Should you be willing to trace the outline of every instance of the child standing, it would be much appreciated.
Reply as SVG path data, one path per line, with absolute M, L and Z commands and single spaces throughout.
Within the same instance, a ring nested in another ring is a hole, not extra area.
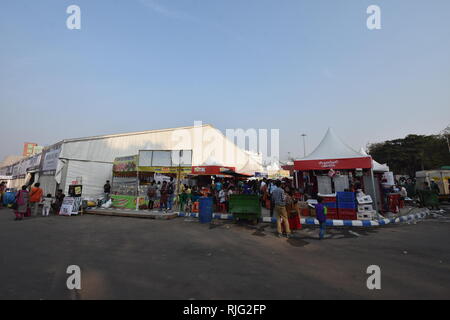
M 325 237 L 326 223 L 326 208 L 323 204 L 323 198 L 319 197 L 317 200 L 318 203 L 315 205 L 316 213 L 316 217 L 319 222 L 320 227 L 319 238 L 321 240 Z
M 51 207 L 54 202 L 54 199 L 53 199 L 51 194 L 47 194 L 47 196 L 43 198 L 42 203 L 43 203 L 42 216 L 49 216 L 49 212 Z

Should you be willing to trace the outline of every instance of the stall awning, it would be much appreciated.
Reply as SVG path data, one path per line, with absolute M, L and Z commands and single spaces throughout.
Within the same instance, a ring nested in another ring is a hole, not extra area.
M 372 168 L 372 160 L 370 156 L 364 156 L 350 147 L 337 136 L 331 128 L 329 128 L 325 136 L 315 150 L 309 155 L 299 160 L 294 161 L 294 166 L 295 170 L 303 171 L 314 170 L 345 169 L 366 168 Z
M 249 178 L 253 176 L 254 175 L 242 173 L 238 173 L 232 170 L 228 170 L 230 171 L 226 171 L 221 174 L 232 176 L 238 178 Z

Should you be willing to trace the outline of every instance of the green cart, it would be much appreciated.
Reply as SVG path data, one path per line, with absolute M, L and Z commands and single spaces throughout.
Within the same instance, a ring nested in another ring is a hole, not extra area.
M 258 195 L 231 195 L 229 201 L 229 212 L 233 214 L 236 220 L 246 220 L 250 221 L 254 224 L 257 224 L 258 220 L 261 216 L 261 206 L 260 201 Z

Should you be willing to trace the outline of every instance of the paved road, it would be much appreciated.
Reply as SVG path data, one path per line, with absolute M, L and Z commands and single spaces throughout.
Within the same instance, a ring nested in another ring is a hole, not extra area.
M 271 225 L 261 225 L 255 228 L 223 221 L 211 226 L 181 218 L 169 221 L 97 216 L 32 218 L 24 221 L 14 221 L 11 210 L 2 209 L 0 213 L 0 299 L 342 299 L 346 298 L 367 299 L 384 299 L 411 298 L 425 299 L 450 298 L 450 218 L 428 219 L 417 224 L 388 226 L 371 229 L 329 229 L 331 238 L 323 241 L 317 240 L 317 229 L 308 227 L 289 240 L 275 238 Z M 76 292 L 66 289 L 66 267 L 76 264 L 82 269 L 82 290 Z M 382 290 L 371 291 L 366 288 L 366 267 L 373 264 L 380 265 L 382 273 Z

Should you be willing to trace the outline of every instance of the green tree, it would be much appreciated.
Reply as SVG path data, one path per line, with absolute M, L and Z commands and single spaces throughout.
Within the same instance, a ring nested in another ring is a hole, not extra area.
M 409 135 L 402 139 L 397 139 L 369 145 L 369 152 L 373 159 L 381 163 L 387 163 L 392 171 L 397 174 L 403 174 L 411 176 L 415 176 L 415 171 L 436 169 L 446 165 L 450 165 L 450 154 L 447 143 L 447 139 L 445 135 Z

